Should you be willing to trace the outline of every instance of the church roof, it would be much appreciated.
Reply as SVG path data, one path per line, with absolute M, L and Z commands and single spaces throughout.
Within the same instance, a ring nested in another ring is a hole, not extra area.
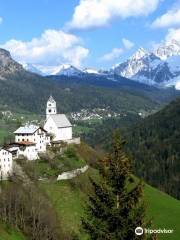
M 54 98 L 51 96 L 50 96 L 48 100 L 48 102 L 55 102 Z
M 72 126 L 69 120 L 68 119 L 65 114 L 53 114 L 55 115 L 50 115 L 50 116 L 53 120 L 58 128 L 69 127 L 71 127 Z

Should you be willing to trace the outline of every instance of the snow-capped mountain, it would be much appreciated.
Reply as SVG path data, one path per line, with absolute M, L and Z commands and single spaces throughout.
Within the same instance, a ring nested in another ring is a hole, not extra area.
M 57 66 L 47 66 L 35 64 L 25 63 L 21 63 L 23 66 L 25 70 L 38 74 L 43 76 L 52 75 L 59 75 L 72 76 L 76 76 L 82 74 L 82 70 L 79 69 L 69 64 L 64 64 Z
M 179 81 L 180 83 L 180 42 L 174 40 L 170 40 L 172 41 L 167 41 L 159 45 L 157 49 L 151 52 L 148 51 L 143 48 L 139 48 L 129 59 L 124 62 L 115 65 L 109 70 L 98 70 L 90 68 L 81 69 L 69 64 L 62 64 L 58 66 L 47 66 L 32 64 L 23 64 L 23 66 L 26 70 L 45 76 L 49 75 L 66 76 L 70 77 L 73 76 L 85 76 L 89 74 L 100 75 L 107 76 L 107 80 L 115 80 L 112 75 L 117 75 L 136 81 L 146 84 L 167 87 L 172 86 L 176 86 Z
M 92 74 L 100 74 L 99 71 L 93 68 L 85 68 L 84 70 L 83 68 L 83 73 Z
M 38 74 L 44 76 L 50 75 L 54 75 L 61 76 L 61 75 L 68 76 L 79 76 L 83 74 L 99 74 L 101 73 L 97 70 L 93 68 L 86 68 L 82 70 L 81 69 L 69 64 L 64 64 L 57 66 L 46 66 L 33 64 L 27 63 L 21 63 L 23 66 L 25 70 Z
M 56 71 L 51 74 L 54 75 L 59 75 L 70 76 L 74 76 L 81 75 L 82 74 L 82 70 L 79 69 L 71 65 L 67 64 L 63 64 L 61 65 L 60 65 L 58 69 Z
M 126 61 L 122 63 L 115 65 L 110 71 L 110 72 L 130 79 L 144 83 L 150 85 L 169 86 L 176 85 L 180 75 L 180 43 L 174 40 L 170 42 L 166 42 L 158 47 L 158 49 L 153 52 L 149 52 L 141 48 L 131 57 Z
M 155 55 L 159 57 L 160 59 L 165 60 L 169 57 L 173 56 L 180 55 L 180 44 L 179 42 L 175 40 L 170 40 L 172 41 L 167 41 L 163 44 L 160 45 L 155 52 Z
M 23 63 L 21 63 L 24 69 L 31 72 L 41 75 L 44 75 L 44 73 L 38 68 L 39 67 L 34 64 L 28 63 L 21 62 Z

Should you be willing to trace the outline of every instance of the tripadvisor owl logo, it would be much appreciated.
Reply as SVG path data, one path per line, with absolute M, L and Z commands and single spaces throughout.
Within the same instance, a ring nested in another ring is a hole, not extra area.
M 144 228 L 144 229 L 141 227 L 136 227 L 135 232 L 135 234 L 139 236 L 145 234 L 172 234 L 174 231 L 174 229 L 168 229 L 162 228 L 164 229 L 158 228 L 160 229 L 154 229 Z
M 135 232 L 136 235 L 142 235 L 143 233 L 144 232 L 142 227 L 136 227 Z

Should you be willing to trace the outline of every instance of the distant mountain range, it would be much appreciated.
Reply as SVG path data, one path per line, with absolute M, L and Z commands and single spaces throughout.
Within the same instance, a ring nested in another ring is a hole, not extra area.
M 80 76 L 86 74 L 99 74 L 98 70 L 91 68 L 86 68 L 82 70 L 70 64 L 63 64 L 59 66 L 51 67 L 45 67 L 41 65 L 38 65 L 26 63 L 22 63 L 23 67 L 28 71 L 38 74 L 39 74 L 43 76 L 53 75 L 62 76 Z
M 88 74 L 94 74 L 107 75 L 108 79 L 112 79 L 114 81 L 114 75 L 125 77 L 134 81 L 137 81 L 145 84 L 163 87 L 175 86 L 176 89 L 180 89 L 180 43 L 175 40 L 173 40 L 161 44 L 154 52 L 150 52 L 142 48 L 140 48 L 128 59 L 124 62 L 114 65 L 111 69 L 103 71 L 89 68 L 83 69 L 83 70 L 69 64 L 62 64 L 61 66 L 45 68 L 42 66 L 31 64 L 23 64 L 23 67 L 27 70 L 38 74 L 45 75 L 62 75 L 71 77 L 72 76 L 80 76 Z
M 15 112 L 24 112 L 44 113 L 45 104 L 50 94 L 54 96 L 58 104 L 60 112 L 74 112 L 81 111 L 81 109 L 91 109 L 98 108 L 103 109 L 108 108 L 115 112 L 125 112 L 130 111 L 137 114 L 142 108 L 146 111 L 150 111 L 158 106 L 175 98 L 176 94 L 180 95 L 173 89 L 166 89 L 168 90 L 153 88 L 137 82 L 132 81 L 123 77 L 117 76 L 115 81 L 113 81 L 105 75 L 95 74 L 94 69 L 85 69 L 83 74 L 79 75 L 79 71 L 72 67 L 70 74 L 67 71 L 67 66 L 55 70 L 60 71 L 65 75 L 55 75 L 47 77 L 41 76 L 37 70 L 36 74 L 24 69 L 22 64 L 17 63 L 11 56 L 9 52 L 3 49 L 0 49 L 0 111 L 5 111 L 9 110 Z M 73 76 L 69 77 L 75 70 L 78 76 Z
M 180 43 L 174 40 L 161 44 L 158 49 L 153 52 L 149 52 L 141 48 L 131 57 L 126 61 L 122 63 L 116 65 L 109 71 L 112 73 L 123 76 L 130 79 L 144 83 L 150 85 L 155 85 L 164 87 L 173 86 L 179 89 L 180 83 L 179 85 L 180 79 Z

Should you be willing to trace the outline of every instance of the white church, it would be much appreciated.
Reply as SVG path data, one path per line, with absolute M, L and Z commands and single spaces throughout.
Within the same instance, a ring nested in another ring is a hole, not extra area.
M 13 160 L 23 155 L 27 160 L 35 160 L 39 158 L 38 154 L 42 152 L 46 153 L 47 146 L 55 145 L 56 144 L 58 145 L 65 141 L 68 144 L 80 144 L 80 138 L 72 138 L 72 125 L 68 119 L 65 114 L 58 114 L 57 111 L 56 102 L 51 95 L 47 101 L 46 112 L 46 119 L 43 127 L 31 124 L 26 124 L 20 127 L 14 132 L 15 136 L 15 142 L 8 145 L 4 147 L 0 147 L 0 179 L 6 179 L 12 174 L 13 170 Z
M 72 140 L 72 126 L 65 114 L 57 114 L 57 110 L 56 103 L 52 96 L 51 95 L 47 102 L 46 113 L 46 121 L 44 125 L 44 129 L 49 133 L 52 134 L 53 140 L 54 141 L 65 141 Z

